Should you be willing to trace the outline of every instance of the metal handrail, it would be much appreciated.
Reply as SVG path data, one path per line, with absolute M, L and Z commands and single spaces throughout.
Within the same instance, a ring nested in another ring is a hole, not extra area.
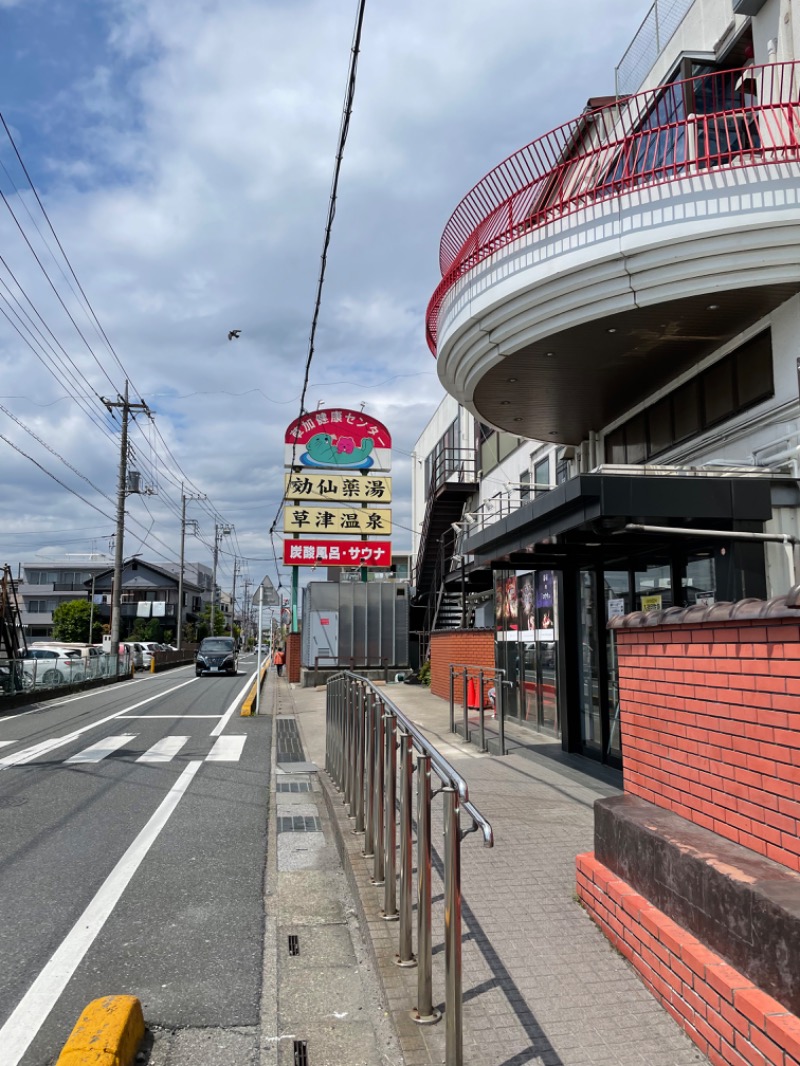
M 476 184 L 459 203 L 446 225 L 440 244 L 441 281 L 429 303 L 426 316 L 428 345 L 435 356 L 439 314 L 445 297 L 459 279 L 499 249 L 540 228 L 600 202 L 617 199 L 631 192 L 679 181 L 691 175 L 800 160 L 800 139 L 796 136 L 800 111 L 797 98 L 800 63 L 790 62 L 721 71 L 663 85 L 586 112 L 513 153 Z
M 505 697 L 504 687 L 509 684 L 506 678 L 507 671 L 501 668 L 483 667 L 472 664 L 451 663 L 449 673 L 449 723 L 451 732 L 455 734 L 455 704 L 456 670 L 461 678 L 464 740 L 468 741 L 472 740 L 469 719 L 469 710 L 477 709 L 479 713 L 479 749 L 483 752 L 488 751 L 485 732 L 485 683 L 491 679 L 495 679 L 495 717 L 498 724 L 499 754 L 505 755 Z M 478 682 L 478 704 L 477 708 L 470 708 L 468 694 L 470 679 Z
M 431 807 L 434 796 L 444 795 L 445 968 L 446 1066 L 463 1066 L 461 935 L 461 842 L 466 833 L 480 831 L 486 848 L 494 845 L 492 825 L 469 800 L 467 783 L 461 775 L 386 695 L 366 678 L 346 670 L 328 680 L 326 704 L 326 769 L 348 809 L 356 833 L 364 833 L 364 857 L 373 859 L 373 884 L 384 889 L 383 919 L 399 921 L 398 966 L 418 966 L 417 1007 L 411 1012 L 412 1020 L 425 1025 L 440 1020 L 432 998 L 431 862 Z M 417 957 L 412 952 L 412 774 L 417 774 Z M 472 821 L 472 829 L 462 831 L 459 825 L 462 808 Z M 399 900 L 398 896 L 397 842 L 398 828 L 400 839 Z M 439 778 L 441 788 L 431 790 L 431 771 Z

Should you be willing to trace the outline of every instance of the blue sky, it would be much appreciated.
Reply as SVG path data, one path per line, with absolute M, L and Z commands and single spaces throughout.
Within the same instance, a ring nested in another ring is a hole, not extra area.
M 268 533 L 282 490 L 282 433 L 297 412 L 356 5 L 319 0 L 16 0 L 0 0 L 0 106 L 78 277 L 138 394 L 154 409 L 163 441 L 134 433 L 137 460 L 158 469 L 153 496 L 131 499 L 127 550 L 177 554 L 179 481 L 185 473 L 237 530 L 238 546 L 254 579 L 273 571 Z M 394 431 L 396 547 L 410 545 L 410 451 L 443 394 L 424 337 L 425 306 L 438 281 L 438 241 L 447 218 L 465 192 L 506 155 L 580 112 L 589 97 L 612 92 L 614 67 L 648 6 L 626 0 L 574 0 L 568 9 L 549 0 L 406 0 L 404 4 L 367 3 L 354 113 L 342 173 L 307 406 L 361 406 Z M 10 562 L 107 545 L 117 460 L 113 444 L 91 418 L 103 419 L 98 397 L 122 387 L 123 372 L 65 284 L 26 211 L 44 227 L 29 191 L 17 198 L 2 171 L 0 182 L 91 347 L 87 346 L 56 299 L 6 210 L 0 203 L 0 250 L 68 357 L 90 410 L 87 414 L 0 316 L 0 403 L 70 463 L 69 468 L 2 411 L 0 433 L 101 508 L 102 515 L 60 487 L 0 439 L 0 561 Z M 201 506 L 197 512 L 204 538 L 188 547 L 189 558 L 207 559 L 212 520 Z M 0 159 L 23 189 L 8 143 L 0 142 Z M 238 342 L 226 341 L 230 328 L 243 330 Z

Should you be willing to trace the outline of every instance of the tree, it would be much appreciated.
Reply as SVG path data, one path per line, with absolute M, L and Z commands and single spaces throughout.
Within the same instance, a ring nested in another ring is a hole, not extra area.
M 224 634 L 227 628 L 227 621 L 222 610 L 217 607 L 215 610 L 214 629 L 212 634 L 210 630 L 211 604 L 206 604 L 202 611 L 197 624 L 197 636 L 198 640 L 202 640 L 205 636 L 212 635 L 216 636 Z
M 95 613 L 92 623 L 92 631 L 90 635 L 90 619 L 92 612 L 92 604 L 87 600 L 74 600 L 62 603 L 53 611 L 53 638 L 58 641 L 73 642 L 99 643 L 102 636 L 103 628 L 102 622 Z

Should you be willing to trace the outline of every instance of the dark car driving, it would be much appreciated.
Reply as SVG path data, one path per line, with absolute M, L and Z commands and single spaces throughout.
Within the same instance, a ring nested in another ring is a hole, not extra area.
M 200 677 L 202 673 L 225 673 L 231 675 L 236 675 L 238 670 L 238 662 L 236 642 L 233 637 L 208 637 L 203 639 L 196 654 L 196 676 Z

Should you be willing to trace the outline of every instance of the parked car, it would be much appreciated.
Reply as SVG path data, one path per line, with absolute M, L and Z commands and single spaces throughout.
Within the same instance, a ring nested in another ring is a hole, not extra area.
M 162 646 L 160 643 L 151 641 L 141 641 L 141 645 L 144 669 L 150 669 L 153 653 L 162 650 Z
M 144 663 L 143 646 L 141 643 L 132 641 L 125 641 L 120 644 L 121 651 L 127 650 L 131 657 L 131 661 L 135 670 L 144 669 Z
M 221 637 L 206 637 L 201 643 L 196 654 L 196 676 L 201 676 L 203 672 L 216 673 L 225 673 L 236 676 L 238 669 L 238 656 L 235 638 L 219 636 Z
M 83 661 L 83 665 L 85 676 L 91 678 L 108 675 L 109 670 L 109 657 L 103 653 L 102 647 L 86 643 L 74 642 L 42 641 L 36 641 L 29 647 L 34 648 L 45 648 L 78 651 Z
M 36 685 L 58 685 L 70 682 L 76 683 L 85 680 L 86 672 L 83 658 L 78 650 L 51 646 L 38 647 L 32 645 L 20 659 L 29 664 L 28 670 Z

